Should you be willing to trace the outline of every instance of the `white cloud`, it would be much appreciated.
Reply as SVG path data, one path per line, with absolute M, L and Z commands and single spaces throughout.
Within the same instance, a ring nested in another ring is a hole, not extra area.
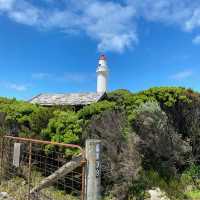
M 11 89 L 13 89 L 17 91 L 26 91 L 27 90 L 27 86 L 23 85 L 11 84 L 7 86 Z
M 5 11 L 10 10 L 12 7 L 14 3 L 14 0 L 0 0 L 0 10 Z
M 71 73 L 67 72 L 69 73 L 65 73 L 63 77 L 60 77 L 60 80 L 67 81 L 67 82 L 71 82 L 80 83 L 87 82 L 93 78 L 93 76 L 89 74 L 79 73 Z
M 42 7 L 35 6 L 27 1 L 25 0 L 13 0 L 12 6 L 7 12 L 8 17 L 9 17 L 16 22 L 41 28 L 57 28 L 67 33 L 83 32 L 90 37 L 94 39 L 98 42 L 98 47 L 99 51 L 111 51 L 122 52 L 126 48 L 130 47 L 137 42 L 137 37 L 135 25 L 132 23 L 132 19 L 135 13 L 134 9 L 130 8 L 127 6 L 112 2 L 102 2 L 98 0 L 80 0 L 78 3 L 70 0 L 66 0 L 66 6 L 62 9 L 54 8 L 56 9 L 45 9 Z M 6 6 L 5 0 L 2 5 Z
M 200 45 L 200 35 L 196 36 L 193 40 L 193 43 L 197 45 Z
M 171 79 L 180 81 L 188 78 L 192 76 L 193 75 L 193 71 L 189 70 L 185 70 L 180 72 L 179 72 L 169 77 L 171 78 Z
M 190 18 L 186 21 L 185 26 L 186 26 L 186 30 L 191 31 L 196 28 L 199 28 L 200 26 L 200 6 L 196 7 L 198 8 L 193 9 L 193 13 L 192 11 Z
M 48 73 L 44 73 L 40 72 L 41 73 L 36 73 L 32 74 L 32 78 L 34 79 L 38 79 L 42 80 L 47 78 L 51 78 L 52 75 Z
M 117 35 L 115 34 L 105 34 L 101 36 L 101 41 L 98 45 L 98 50 L 101 52 L 110 51 L 114 51 L 123 52 L 127 47 L 131 47 L 134 42 L 136 44 L 138 40 L 137 35 L 134 33 L 130 33 L 128 34 Z
M 123 6 L 119 4 L 111 2 L 98 2 L 90 4 L 85 11 L 86 23 L 87 24 L 86 29 L 87 34 L 92 37 L 99 41 L 98 47 L 99 51 L 114 51 L 123 52 L 125 48 L 130 47 L 137 42 L 137 37 L 136 28 L 132 20 L 135 15 L 135 10 L 127 6 Z
M 108 51 L 123 52 L 125 49 L 133 47 L 139 42 L 137 27 L 138 22 L 141 18 L 147 21 L 160 22 L 164 24 L 180 27 L 184 31 L 191 32 L 196 29 L 200 30 L 200 0 L 130 0 L 122 0 L 119 2 L 112 0 L 105 1 L 99 0 L 63 0 L 59 2 L 63 6 L 58 6 L 58 1 L 52 0 L 44 0 L 45 4 L 50 6 L 40 6 L 33 1 L 23 0 L 0 0 L 0 12 L 7 14 L 8 17 L 16 22 L 40 28 L 53 28 L 58 29 L 68 34 L 80 32 L 85 34 L 98 42 L 97 46 L 99 51 Z
M 92 76 L 94 75 L 83 73 L 78 73 L 66 72 L 62 74 L 64 75 L 59 75 L 47 73 L 45 73 L 39 72 L 41 73 L 36 73 L 32 74 L 32 79 L 39 80 L 48 80 L 60 82 L 68 82 L 81 83 L 86 82 L 94 77 Z
M 4 87 L 5 87 L 9 89 L 14 90 L 19 92 L 23 92 L 27 90 L 28 89 L 27 85 L 18 84 L 10 82 L 5 82 L 3 83 Z
M 38 20 L 38 15 L 37 10 L 34 10 L 30 9 L 28 10 L 21 12 L 23 11 L 16 11 L 12 12 L 9 14 L 10 18 L 13 18 L 16 22 L 28 25 L 33 25 L 37 24 Z
M 15 82 L 9 81 L 0 80 L 0 87 L 2 87 L 10 90 L 14 90 L 18 92 L 23 92 L 27 91 L 30 86 L 30 84 L 20 84 Z

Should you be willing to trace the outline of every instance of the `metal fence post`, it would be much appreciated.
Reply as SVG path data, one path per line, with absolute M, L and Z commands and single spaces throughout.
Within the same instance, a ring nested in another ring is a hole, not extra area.
M 85 151 L 87 163 L 86 167 L 85 180 L 86 183 L 85 200 L 100 200 L 101 198 L 101 141 L 99 140 L 92 140 L 92 139 L 86 141 L 86 149 Z
M 2 171 L 4 171 L 3 167 L 4 153 L 4 137 L 2 137 L 1 140 L 1 164 L 0 168 L 1 166 L 0 177 L 1 175 L 0 180 L 0 184 L 2 181 L 4 172 Z
M 32 142 L 30 142 L 29 145 L 29 162 L 28 177 L 28 200 L 30 200 L 31 196 L 30 198 L 31 183 L 31 172 L 32 158 Z

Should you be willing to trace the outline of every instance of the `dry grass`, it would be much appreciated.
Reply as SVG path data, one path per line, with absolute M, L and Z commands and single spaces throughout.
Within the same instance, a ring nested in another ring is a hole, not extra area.
M 15 177 L 7 181 L 2 181 L 0 185 L 0 192 L 6 192 L 12 197 L 16 200 L 22 200 L 26 199 L 26 195 L 28 192 L 28 186 L 26 182 L 23 178 L 17 177 Z M 56 200 L 78 200 L 78 198 L 71 195 L 67 194 L 62 190 L 60 190 L 56 189 L 52 186 L 45 189 L 41 193 L 46 195 L 41 199 Z M 34 176 L 34 186 L 42 180 L 44 178 L 37 172 L 33 172 L 32 175 L 33 178 Z

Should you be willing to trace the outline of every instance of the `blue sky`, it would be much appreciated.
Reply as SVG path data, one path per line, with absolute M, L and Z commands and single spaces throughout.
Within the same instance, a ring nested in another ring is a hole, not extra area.
M 39 93 L 46 92 L 85 92 L 96 91 L 96 76 L 95 72 L 99 55 L 104 52 L 108 58 L 108 64 L 110 69 L 109 84 L 109 90 L 124 88 L 135 92 L 155 86 L 182 86 L 192 88 L 200 92 L 200 0 L 95 0 L 14 0 L 0 0 L 0 96 L 15 97 L 21 99 L 28 99 Z

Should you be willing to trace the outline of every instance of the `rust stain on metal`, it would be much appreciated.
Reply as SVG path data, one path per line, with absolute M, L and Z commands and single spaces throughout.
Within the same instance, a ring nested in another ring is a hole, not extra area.
M 9 136 L 5 136 L 1 138 L 1 151 L 0 153 L 1 157 L 1 161 L 0 165 L 1 169 L 1 178 L 4 174 L 3 173 L 4 163 L 5 159 L 2 157 L 4 157 L 4 153 L 9 153 L 9 155 L 14 154 L 13 149 L 13 145 L 5 146 L 5 141 L 9 140 L 10 144 L 11 144 L 15 142 L 23 143 L 28 146 L 27 151 L 23 149 L 23 163 L 22 168 L 26 162 L 28 168 L 27 179 L 27 192 L 25 195 L 27 200 L 32 200 L 31 190 L 33 186 L 33 181 L 34 177 L 30 177 L 32 176 L 32 170 L 34 169 L 35 163 L 39 162 L 39 166 L 44 166 L 44 168 L 38 168 L 44 171 L 44 174 L 48 176 L 49 174 L 54 173 L 54 170 L 58 169 L 59 167 L 63 165 L 64 160 L 59 157 L 62 153 L 55 150 L 55 154 L 58 155 L 58 158 L 54 158 L 53 159 L 52 154 L 48 155 L 39 155 L 36 153 L 38 149 L 42 149 L 42 145 L 51 145 L 59 147 L 68 148 L 75 148 L 79 149 L 81 153 L 82 154 L 78 155 L 82 157 L 80 168 L 81 167 L 80 171 L 74 171 L 75 175 L 75 176 L 71 178 L 69 177 L 63 177 L 64 179 L 67 178 L 70 182 L 65 185 L 65 180 L 64 182 L 56 183 L 56 188 L 60 185 L 64 185 L 64 188 L 69 186 L 68 184 L 72 184 L 71 189 L 79 192 L 77 193 L 81 200 L 85 200 L 85 164 L 86 166 L 85 152 L 81 146 L 74 144 L 68 144 L 48 141 L 36 140 L 38 139 L 25 138 Z M 74 183 L 79 185 L 74 188 Z M 53 162 L 57 163 L 57 166 L 53 165 Z M 10 175 L 14 175 L 9 170 Z M 77 177 L 81 177 L 78 181 Z M 37 158 L 40 160 L 35 160 Z M 48 168 L 46 171 L 46 167 Z M 40 163 L 45 162 L 42 164 Z
M 84 153 L 83 148 L 82 148 L 78 145 L 72 144 L 58 143 L 59 142 L 44 141 L 40 140 L 32 139 L 17 137 L 9 136 L 4 136 L 6 137 L 4 138 L 11 139 L 19 141 L 30 142 L 38 144 L 42 144 L 53 145 L 60 146 L 68 148 L 77 148 L 82 152 L 80 153 Z

